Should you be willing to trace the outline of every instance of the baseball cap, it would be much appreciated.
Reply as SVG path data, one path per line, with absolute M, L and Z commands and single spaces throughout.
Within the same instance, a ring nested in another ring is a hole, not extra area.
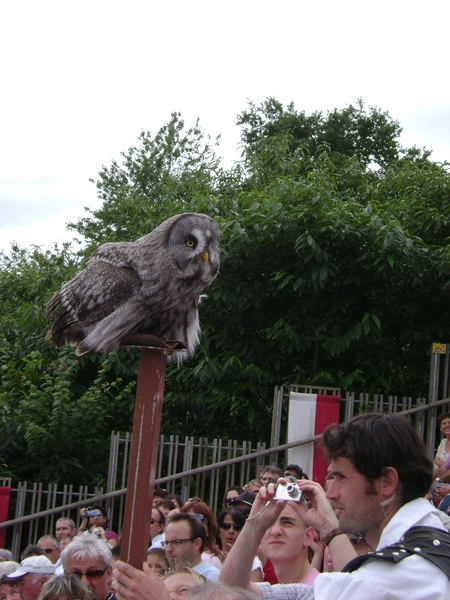
M 238 503 L 243 503 L 252 506 L 253 503 L 257 495 L 251 492 L 244 492 L 244 493 L 238 496 L 231 499 L 230 504 L 230 505 L 234 505 Z
M 8 575 L 8 579 L 13 578 L 18 578 L 23 576 L 28 573 L 43 574 L 54 574 L 55 570 L 55 566 L 51 562 L 46 556 L 33 556 L 24 559 L 20 564 L 19 568 L 13 572 Z
M 298 472 L 300 476 L 300 477 L 304 477 L 307 478 L 306 474 L 304 472 L 300 466 L 296 464 L 289 464 L 285 469 L 285 471 L 288 471 L 293 470 Z

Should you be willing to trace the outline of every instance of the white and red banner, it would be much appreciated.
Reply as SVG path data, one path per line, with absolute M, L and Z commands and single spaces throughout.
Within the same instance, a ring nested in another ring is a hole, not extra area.
M 10 501 L 11 491 L 11 487 L 7 486 L 0 486 L 0 522 L 4 522 L 8 520 L 8 514 Z M 6 527 L 5 528 L 0 529 L 0 548 L 5 548 Z
M 288 443 L 315 435 L 320 435 L 328 424 L 339 423 L 339 416 L 341 396 L 337 395 L 324 395 L 290 392 L 287 442 Z M 309 478 L 320 483 L 323 487 L 327 471 L 327 464 L 318 441 L 288 449 L 288 464 L 298 464 Z

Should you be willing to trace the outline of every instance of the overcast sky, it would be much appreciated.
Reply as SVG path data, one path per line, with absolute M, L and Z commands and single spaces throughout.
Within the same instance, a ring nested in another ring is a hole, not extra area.
M 170 117 L 172 110 L 180 111 L 188 127 L 199 117 L 203 132 L 223 136 L 219 152 L 229 162 L 238 158 L 236 115 L 246 108 L 248 98 L 258 104 L 271 95 L 286 105 L 292 100 L 299 111 L 340 109 L 362 97 L 366 105 L 386 110 L 403 125 L 402 145 L 428 147 L 437 161 L 450 160 L 449 0 L 414 3 L 401 0 L 379 1 L 322 0 L 310 1 L 221 0 L 145 1 L 26 1 L 8 2 L 0 2 L 1 93 L 0 104 L 0 249 L 8 249 L 13 240 L 25 246 L 69 239 L 74 235 L 65 230 L 65 223 L 83 216 L 85 207 L 98 208 L 95 187 L 88 178 L 96 179 L 98 171 L 135 143 L 142 128 L 155 133 Z

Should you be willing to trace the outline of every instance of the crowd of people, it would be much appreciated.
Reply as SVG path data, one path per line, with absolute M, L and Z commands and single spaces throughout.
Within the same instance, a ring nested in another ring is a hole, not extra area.
M 326 428 L 322 436 L 323 451 L 329 463 L 328 475 L 323 484 L 310 480 L 299 465 L 289 464 L 283 469 L 270 465 L 261 469 L 259 476 L 242 487 L 232 485 L 226 490 L 217 516 L 202 499 L 195 497 L 183 504 L 181 497 L 155 489 L 147 558 L 140 570 L 120 560 L 120 538 L 108 528 L 107 515 L 101 506 L 82 510 L 79 529 L 71 519 L 63 517 L 56 522 L 54 534 L 45 535 L 22 552 L 19 565 L 8 550 L 0 550 L 0 600 L 178 600 L 182 598 L 215 599 L 264 598 L 270 600 L 341 600 L 365 599 L 421 600 L 450 598 L 450 519 L 448 515 L 450 480 L 450 412 L 438 417 L 443 437 L 433 464 L 414 428 L 403 416 L 377 414 L 361 415 L 345 423 Z M 295 490 L 279 501 L 280 491 Z

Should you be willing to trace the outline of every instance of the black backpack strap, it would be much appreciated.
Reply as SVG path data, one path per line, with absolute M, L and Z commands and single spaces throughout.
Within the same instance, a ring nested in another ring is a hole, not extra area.
M 430 527 L 421 526 L 423 527 L 413 527 L 408 530 L 397 543 L 391 545 L 374 552 L 356 557 L 344 567 L 343 572 L 350 572 L 354 571 L 367 561 L 378 560 L 385 560 L 393 563 L 397 563 L 408 556 L 417 555 L 426 558 L 446 573 L 450 580 L 450 533 L 446 530 Z

